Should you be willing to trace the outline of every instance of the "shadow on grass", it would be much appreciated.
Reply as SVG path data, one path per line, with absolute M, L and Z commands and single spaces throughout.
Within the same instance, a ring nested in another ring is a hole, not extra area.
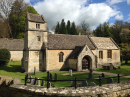
M 11 65 L 9 66 L 2 66 L 1 65 L 0 70 L 3 70 L 9 72 L 21 72 L 21 66 L 19 65 Z

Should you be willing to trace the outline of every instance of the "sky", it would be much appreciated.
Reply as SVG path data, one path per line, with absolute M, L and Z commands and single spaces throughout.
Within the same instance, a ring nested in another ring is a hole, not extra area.
M 91 30 L 94 30 L 100 23 L 103 24 L 104 22 L 108 22 L 111 24 L 115 23 L 116 20 L 122 20 L 130 23 L 130 0 L 24 0 L 29 3 L 30 3 L 30 5 L 34 7 L 39 14 L 44 16 L 47 22 L 47 26 L 48 26 L 50 32 L 54 32 L 50 29 L 54 26 L 56 26 L 57 22 L 61 22 L 61 21 L 63 18 L 67 25 L 67 21 L 70 20 L 70 22 L 72 22 L 74 21 L 77 26 L 81 24 L 81 22 L 85 20 L 85 22 L 89 24 Z

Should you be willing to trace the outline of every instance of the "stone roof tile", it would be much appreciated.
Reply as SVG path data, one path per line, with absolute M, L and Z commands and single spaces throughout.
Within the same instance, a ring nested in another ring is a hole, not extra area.
M 76 46 L 84 46 L 86 43 L 90 49 L 95 49 L 94 45 L 92 43 L 88 37 L 87 35 L 71 35 L 57 34 L 48 34 L 48 43 L 47 44 L 49 49 L 75 49 Z

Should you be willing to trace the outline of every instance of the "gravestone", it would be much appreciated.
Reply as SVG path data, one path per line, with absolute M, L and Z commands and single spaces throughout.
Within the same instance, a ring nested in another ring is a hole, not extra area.
M 58 80 L 58 76 L 55 72 L 55 80 L 57 80 Z M 56 81 L 56 82 L 57 82 L 58 81 Z
M 69 75 L 72 76 L 72 69 L 69 70 Z
M 37 80 L 37 85 L 40 86 L 40 80 Z M 39 79 L 38 77 L 37 79 Z
M 89 77 L 87 78 L 92 79 L 93 79 L 93 75 L 92 72 L 93 72 L 91 68 L 90 70 Z
M 42 86 L 46 85 L 45 84 L 45 81 L 43 79 L 41 85 Z
M 34 67 L 34 76 L 36 72 L 36 67 Z
M 84 87 L 88 86 L 88 84 L 87 80 L 84 79 L 84 81 L 82 81 L 82 87 Z
M 117 68 L 120 69 L 120 66 Z
M 32 83 L 32 78 L 31 80 L 32 76 L 30 76 L 30 83 Z
M 50 80 L 52 80 L 52 73 L 50 73 Z
M 72 87 L 75 87 L 75 81 L 72 82 Z M 77 86 L 77 82 L 76 80 L 76 84 Z
M 109 78 L 111 77 L 107 78 L 107 84 L 113 83 L 113 81 L 114 83 L 113 78 Z
M 49 81 L 49 87 L 51 87 L 51 83 Z
M 95 86 L 97 85 L 93 82 L 90 82 L 90 86 Z
M 102 73 L 102 77 L 105 77 L 104 73 Z
M 113 69 L 116 70 L 116 67 Z
M 22 81 L 18 78 L 14 78 L 12 83 L 15 84 L 20 84 L 21 82 Z

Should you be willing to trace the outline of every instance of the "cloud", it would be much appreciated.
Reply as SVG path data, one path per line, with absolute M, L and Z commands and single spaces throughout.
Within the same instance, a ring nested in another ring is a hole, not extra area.
M 23 0 L 27 3 L 30 3 L 30 0 Z
M 106 2 L 110 5 L 112 5 L 126 1 L 127 0 L 107 0 Z
M 130 20 L 130 15 L 129 13 L 128 18 L 126 21 Z
M 130 5 L 130 0 L 127 0 L 127 4 Z
M 119 14 L 115 16 L 115 19 L 119 20 L 123 20 L 123 15 L 121 13 L 119 16 Z
M 80 25 L 81 21 L 85 20 L 90 26 L 91 29 L 95 29 L 95 27 L 101 23 L 105 23 L 104 22 L 109 20 L 112 17 L 116 17 L 114 16 L 118 17 L 116 18 L 121 17 L 117 15 L 121 13 L 122 12 L 115 10 L 117 9 L 112 9 L 111 7 L 104 3 L 99 3 L 88 4 L 88 0 L 45 0 L 43 1 L 38 3 L 34 5 L 34 7 L 38 12 L 38 13 L 43 15 L 47 21 L 47 24 L 49 28 L 50 29 L 57 24 L 57 21 L 61 22 L 62 19 L 64 19 L 67 24 L 68 19 L 69 20 L 72 22 L 74 21 L 76 25 Z M 84 6 L 87 5 L 89 6 Z

